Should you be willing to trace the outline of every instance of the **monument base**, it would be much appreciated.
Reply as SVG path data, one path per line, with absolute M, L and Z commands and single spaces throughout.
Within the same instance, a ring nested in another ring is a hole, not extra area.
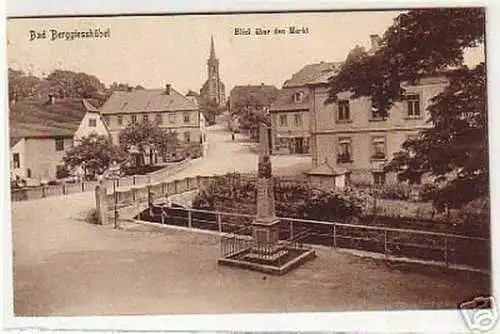
M 252 249 L 246 249 L 227 257 L 221 258 L 218 260 L 218 264 L 251 270 L 273 275 L 282 275 L 310 260 L 314 259 L 316 256 L 314 249 L 294 248 L 285 247 L 286 251 L 286 255 L 280 256 L 281 257 L 273 262 L 268 260 L 263 261 L 259 258 L 248 257 Z

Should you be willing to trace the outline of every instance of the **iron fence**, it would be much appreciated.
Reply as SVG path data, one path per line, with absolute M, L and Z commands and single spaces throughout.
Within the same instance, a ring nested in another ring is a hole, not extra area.
M 300 248 L 306 245 L 321 245 L 341 249 L 348 249 L 380 254 L 389 259 L 405 259 L 411 261 L 442 264 L 448 267 L 459 267 L 463 266 L 488 271 L 491 265 L 490 253 L 490 239 L 445 233 L 415 230 L 320 221 L 291 218 L 280 218 L 279 233 L 280 240 Z M 257 217 L 253 215 L 214 211 L 207 211 L 179 207 L 175 208 L 156 208 L 152 210 L 165 210 L 158 222 L 192 228 L 218 231 L 225 234 L 221 236 L 221 253 L 225 254 L 241 250 L 246 247 L 266 247 L 266 245 L 260 245 L 252 244 L 250 223 Z

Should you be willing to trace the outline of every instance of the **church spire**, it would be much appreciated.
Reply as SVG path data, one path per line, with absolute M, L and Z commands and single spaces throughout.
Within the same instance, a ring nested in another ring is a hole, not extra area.
M 210 59 L 216 59 L 215 52 L 214 42 L 213 35 L 211 37 L 210 54 Z

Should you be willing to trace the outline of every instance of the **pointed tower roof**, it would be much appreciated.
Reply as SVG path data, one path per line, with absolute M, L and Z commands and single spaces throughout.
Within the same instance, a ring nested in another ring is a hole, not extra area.
M 213 34 L 211 37 L 210 54 L 210 59 L 216 59 L 214 43 Z

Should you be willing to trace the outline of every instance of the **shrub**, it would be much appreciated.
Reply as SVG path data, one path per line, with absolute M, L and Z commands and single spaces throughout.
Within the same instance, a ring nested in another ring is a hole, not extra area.
M 457 213 L 455 221 L 464 234 L 470 235 L 479 234 L 488 235 L 490 228 L 490 203 L 489 199 L 483 197 L 470 202 L 462 207 Z
M 362 201 L 360 198 L 350 195 L 345 192 L 338 192 L 332 189 L 331 191 L 313 195 L 305 201 L 304 205 L 299 210 L 299 215 L 307 219 L 318 220 L 333 221 L 344 220 L 353 217 L 357 217 L 361 215 L 362 211 Z
M 100 224 L 98 213 L 96 209 L 95 208 L 90 210 L 89 210 L 86 215 L 86 222 L 92 224 Z
M 387 185 L 379 189 L 377 193 L 377 197 L 384 199 L 397 200 L 407 200 L 410 198 L 411 190 L 411 186 L 403 183 L 398 183 L 394 184 Z

